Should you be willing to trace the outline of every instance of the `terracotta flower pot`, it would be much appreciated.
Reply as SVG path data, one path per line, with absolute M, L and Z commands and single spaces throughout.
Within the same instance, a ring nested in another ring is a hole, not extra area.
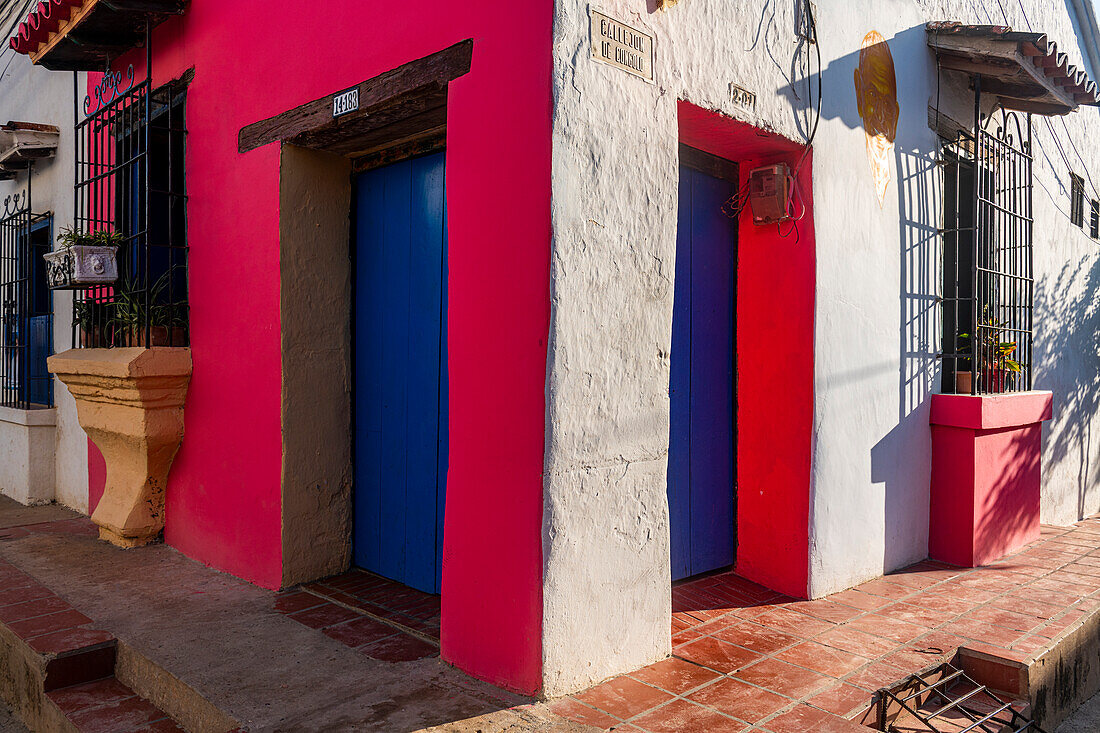
M 956 394 L 964 394 L 968 395 L 972 393 L 973 379 L 972 371 L 956 371 L 955 378 L 955 382 Z
M 984 369 L 982 373 L 982 384 L 986 392 L 993 394 L 999 394 L 1005 392 L 1007 387 L 1013 384 L 1014 380 L 1014 373 L 1000 368 L 994 365 L 994 366 Z
M 178 347 L 186 345 L 186 334 L 184 329 L 180 327 L 153 326 L 149 327 L 149 344 L 145 343 L 146 332 L 144 327 L 128 329 L 127 335 L 129 340 L 125 345 L 145 348 L 169 346 Z

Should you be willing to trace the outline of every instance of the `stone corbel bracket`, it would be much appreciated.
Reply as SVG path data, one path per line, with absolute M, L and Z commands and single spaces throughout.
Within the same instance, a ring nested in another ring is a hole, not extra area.
M 164 498 L 168 474 L 184 434 L 183 408 L 192 370 L 190 350 L 186 348 L 157 348 L 74 349 L 48 358 L 48 370 L 64 382 L 76 400 L 79 423 L 102 453 L 106 464 L 106 483 L 104 493 L 91 518 L 100 528 L 100 538 L 121 547 L 136 547 L 155 541 L 164 526 Z

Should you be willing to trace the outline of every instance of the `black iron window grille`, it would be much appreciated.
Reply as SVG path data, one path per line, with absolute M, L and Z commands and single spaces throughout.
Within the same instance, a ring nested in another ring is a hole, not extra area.
M 1090 217 L 1090 236 L 1094 239 L 1100 238 L 1100 201 L 1094 199 L 1090 203 L 1091 216 Z
M 1070 213 L 1071 223 L 1079 227 L 1083 227 L 1084 223 L 1084 214 L 1085 192 L 1084 179 L 1080 176 L 1071 173 L 1071 192 Z
M 74 303 L 74 345 L 81 347 L 189 346 L 189 319 L 187 279 L 186 182 L 184 172 L 186 79 L 152 90 L 149 79 L 135 83 L 132 65 L 125 75 L 115 71 L 92 97 L 85 98 L 84 111 L 89 114 L 76 125 L 75 221 L 78 232 L 113 232 L 119 236 L 117 283 L 109 286 L 88 287 L 78 291 Z
M 1030 116 L 999 107 L 988 116 L 981 113 L 980 77 L 975 78 L 975 126 L 973 132 L 965 131 L 947 146 L 944 158 L 944 191 L 942 331 L 943 391 L 950 393 L 983 394 L 1030 390 L 1032 386 L 1033 278 L 1033 166 Z
M 41 255 L 50 251 L 52 219 L 50 215 L 32 213 L 29 207 L 29 195 L 7 196 L 0 224 L 0 405 L 21 409 L 51 407 L 53 403 L 52 378 L 46 368 L 46 360 L 53 350 L 52 330 L 53 322 L 51 293 L 47 285 L 45 263 Z

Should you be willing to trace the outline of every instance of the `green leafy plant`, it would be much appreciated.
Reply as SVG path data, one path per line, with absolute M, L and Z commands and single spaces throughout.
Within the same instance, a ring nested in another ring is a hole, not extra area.
M 128 275 L 124 275 L 117 286 L 111 301 L 103 305 L 106 314 L 105 327 L 111 335 L 109 340 L 116 345 L 151 346 L 170 344 L 184 341 L 186 337 L 173 334 L 178 330 L 187 330 L 186 307 L 183 303 L 169 300 L 169 290 L 173 273 L 183 267 L 175 266 L 163 273 L 146 291 L 140 287 L 140 283 Z
M 186 320 L 181 314 L 179 305 L 168 301 L 166 297 L 173 271 L 180 269 L 178 265 L 164 272 L 150 288 L 147 295 L 129 275 L 121 280 L 113 300 L 110 304 L 111 312 L 107 323 L 117 330 L 133 332 L 144 328 L 147 324 L 153 328 L 182 328 L 187 326 Z
M 94 325 L 94 307 L 92 302 L 81 299 L 73 301 L 73 320 L 83 333 L 90 333 Z
M 126 243 L 126 238 L 121 232 L 103 229 L 92 232 L 82 232 L 68 227 L 60 230 L 57 239 L 62 249 L 70 249 L 76 246 L 100 246 L 119 247 Z
M 984 310 L 983 318 L 979 321 L 978 336 L 976 343 L 978 349 L 973 352 L 973 359 L 984 359 L 983 371 L 994 371 L 1018 373 L 1022 370 L 1020 363 L 1012 358 L 1016 351 L 1018 344 L 1014 341 L 1001 341 L 1001 332 L 1008 327 L 1008 322 L 998 322 L 990 315 L 988 306 Z M 959 334 L 959 339 L 966 339 L 969 344 L 975 341 L 970 334 Z

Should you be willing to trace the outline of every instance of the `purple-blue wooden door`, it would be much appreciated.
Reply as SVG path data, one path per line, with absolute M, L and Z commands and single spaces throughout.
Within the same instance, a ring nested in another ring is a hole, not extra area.
M 737 222 L 723 214 L 723 203 L 736 193 L 736 184 L 681 165 L 680 178 L 670 385 L 671 411 L 668 476 L 671 540 L 672 577 L 676 580 L 734 564 L 735 555 L 734 368 L 736 234 Z
M 354 560 L 357 565 L 425 592 L 440 592 L 448 439 L 446 361 L 446 236 L 444 152 L 375 169 L 358 175 L 354 185 L 353 250 L 355 259 L 354 334 Z

